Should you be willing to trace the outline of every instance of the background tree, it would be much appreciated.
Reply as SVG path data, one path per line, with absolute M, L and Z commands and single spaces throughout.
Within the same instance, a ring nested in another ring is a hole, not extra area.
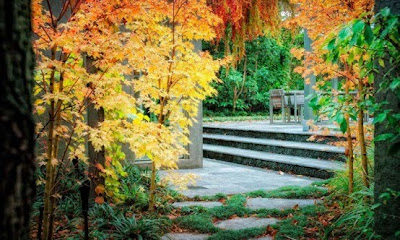
M 0 129 L 2 136 L 0 143 L 0 221 L 0 239 L 28 239 L 30 212 L 35 193 L 34 168 L 34 125 L 32 115 L 32 100 L 31 102 L 33 64 L 34 65 L 31 41 L 30 6 L 30 0 L 18 0 L 12 1 L 0 0 L 0 23 L 1 45 L 0 63 L 1 67 L 0 96 Z
M 389 190 L 400 192 L 400 172 L 397 170 L 400 169 L 400 164 L 399 137 L 393 141 L 387 140 L 375 142 L 375 165 L 374 169 L 375 173 L 375 200 L 378 202 L 382 194 Z M 400 226 L 399 212 L 400 208 L 400 200 L 392 197 L 387 203 L 375 209 L 375 231 L 383 236 L 384 239 L 396 239 L 395 233 L 399 234 Z M 382 91 L 378 91 L 385 78 L 378 73 L 375 79 L 376 99 L 376 103 L 382 103 L 386 101 L 389 103 L 383 106 L 383 110 L 391 110 L 395 114 L 399 114 L 400 108 L 400 101 L 397 93 L 389 89 Z M 375 5 L 375 12 L 379 12 L 383 8 L 389 7 L 393 14 L 400 14 L 400 3 L 395 0 L 376 0 Z M 386 121 L 375 123 L 375 137 L 386 134 L 394 134 L 398 133 L 399 125 L 392 127 L 387 126 Z M 387 62 L 386 69 L 381 69 L 381 72 L 385 72 L 391 67 L 394 71 L 390 74 L 398 78 L 400 74 L 400 68 Z
M 301 63 L 291 55 L 290 49 L 294 47 L 301 47 L 303 44 L 303 38 L 301 33 L 292 35 L 288 30 L 282 30 L 274 36 L 269 35 L 260 37 L 246 42 L 245 47 L 245 56 L 241 60 L 237 61 L 235 68 L 231 67 L 221 69 L 220 73 L 220 77 L 224 84 L 216 83 L 213 85 L 218 91 L 218 95 L 205 101 L 205 114 L 213 116 L 217 114 L 231 115 L 233 110 L 239 115 L 248 112 L 254 113 L 259 112 L 266 112 L 269 108 L 269 90 L 278 88 L 289 89 L 303 89 L 303 85 L 304 81 L 300 74 L 294 72 L 295 67 Z M 222 58 L 225 54 L 225 41 L 217 46 L 209 43 L 204 43 L 204 48 L 209 50 L 215 58 Z

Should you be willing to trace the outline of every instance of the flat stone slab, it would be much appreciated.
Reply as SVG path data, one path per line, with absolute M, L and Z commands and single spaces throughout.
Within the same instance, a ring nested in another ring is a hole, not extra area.
M 344 169 L 344 163 L 336 161 L 315 159 L 306 157 L 292 156 L 280 154 L 250 150 L 224 146 L 215 145 L 207 144 L 203 144 L 203 150 L 208 151 L 225 154 L 255 159 L 269 162 L 273 162 L 285 164 L 294 165 L 310 168 L 314 168 L 322 170 L 340 170 Z
M 247 218 L 238 218 L 220 221 L 215 223 L 214 225 L 219 228 L 229 230 L 237 230 L 249 228 L 268 227 L 266 226 L 271 225 L 277 223 L 279 220 L 275 218 L 260 218 L 251 217 Z
M 291 199 L 271 198 L 251 198 L 247 200 L 247 208 L 254 209 L 252 210 L 263 209 L 281 209 L 279 210 L 289 209 L 294 207 L 297 205 L 300 207 L 302 207 L 316 204 L 322 201 L 318 199 Z
M 211 236 L 210 235 L 204 234 L 186 233 L 168 233 L 161 238 L 161 240 L 204 240 Z
M 272 237 L 267 236 L 259 238 L 253 238 L 249 240 L 271 240 L 275 239 Z
M 186 207 L 199 206 L 207 208 L 211 208 L 224 205 L 220 202 L 216 202 L 198 201 L 187 201 L 183 202 L 176 202 L 171 205 L 176 208 Z
M 230 135 L 212 134 L 203 134 L 203 138 L 210 139 L 227 141 L 234 142 L 246 143 L 262 145 L 280 147 L 308 150 L 326 152 L 330 152 L 344 154 L 345 152 L 345 147 L 340 147 L 324 144 L 315 143 L 309 142 L 302 142 L 288 141 L 272 139 L 265 139 L 245 137 L 235 136 Z
M 176 171 L 177 173 L 186 174 L 190 173 L 196 175 L 198 178 L 195 186 L 191 186 L 186 190 L 182 191 L 178 189 L 181 193 L 188 197 L 201 196 L 212 196 L 219 193 L 228 194 L 233 194 L 244 193 L 259 190 L 273 190 L 285 186 L 308 186 L 314 181 L 320 180 L 320 179 L 303 176 L 298 176 L 287 174 L 280 174 L 279 172 L 242 165 L 209 159 L 205 158 L 203 164 L 203 168 L 193 169 L 180 169 Z M 160 175 L 163 177 L 167 175 L 168 171 L 160 171 Z

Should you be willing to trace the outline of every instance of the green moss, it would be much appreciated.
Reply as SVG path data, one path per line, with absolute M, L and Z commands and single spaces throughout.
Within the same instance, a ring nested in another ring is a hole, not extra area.
M 214 233 L 218 231 L 219 229 L 214 226 L 213 223 L 212 218 L 210 215 L 206 214 L 192 214 L 194 215 L 189 215 L 180 217 L 176 219 L 175 218 L 175 223 L 177 223 L 180 228 L 189 229 L 187 230 L 197 231 L 201 233 Z
M 225 199 L 227 199 L 227 195 L 220 193 L 219 193 L 213 196 L 197 196 L 197 194 L 194 198 L 193 196 L 193 200 L 198 201 L 219 201 Z
M 329 183 L 333 180 L 331 179 L 328 179 L 324 180 L 316 181 L 311 184 L 312 186 L 321 187 L 328 185 L 329 185 Z
M 242 217 L 251 213 L 251 210 L 248 209 L 243 206 L 222 206 L 220 207 L 215 207 L 211 209 L 210 209 L 209 213 L 214 217 L 220 219 L 227 219 L 231 217 L 232 216 L 236 215 L 240 217 Z
M 187 214 L 174 221 L 182 228 L 203 233 L 216 233 L 208 239 L 247 239 L 263 235 L 265 232 L 265 228 L 260 228 L 237 230 L 223 230 L 216 228 L 213 224 L 213 219 L 228 219 L 233 216 L 243 217 L 253 215 L 260 217 L 269 217 L 284 218 L 288 216 L 291 217 L 282 221 L 272 226 L 279 231 L 276 239 L 287 239 L 286 237 L 297 239 L 305 234 L 303 230 L 309 223 L 308 216 L 315 216 L 325 211 L 325 207 L 321 205 L 314 205 L 308 206 L 298 209 L 287 209 L 283 210 L 275 209 L 262 209 L 254 210 L 248 209 L 245 205 L 247 198 L 252 197 L 279 198 L 317 198 L 328 194 L 328 190 L 314 186 L 301 187 L 295 186 L 288 186 L 271 191 L 260 190 L 245 194 L 237 194 L 228 197 L 224 195 L 218 195 L 207 198 L 210 199 L 219 199 L 222 197 L 226 200 L 224 206 L 215 207 L 210 209 L 202 207 L 191 207 L 181 208 L 181 214 Z
M 328 190 L 323 188 L 312 186 L 301 187 L 297 186 L 286 186 L 270 191 L 266 191 L 260 190 L 251 192 L 246 194 L 246 196 L 251 197 L 275 198 L 316 198 L 320 197 L 325 196 L 328 194 Z
M 299 215 L 301 216 L 295 216 L 292 218 L 287 219 L 280 222 L 278 222 L 277 227 L 279 229 L 277 234 L 274 239 L 300 239 L 298 238 L 304 235 L 304 227 L 307 226 L 307 217 L 303 215 Z
M 250 229 L 236 230 L 224 230 L 220 231 L 214 235 L 207 239 L 212 240 L 238 240 L 247 239 L 263 235 L 266 229 L 264 228 L 248 228 Z

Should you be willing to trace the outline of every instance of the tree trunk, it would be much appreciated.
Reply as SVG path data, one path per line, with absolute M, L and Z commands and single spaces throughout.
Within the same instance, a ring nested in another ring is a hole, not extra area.
M 29 239 L 29 221 L 31 208 L 35 193 L 34 164 L 34 124 L 32 114 L 32 106 L 31 95 L 33 83 L 32 79 L 34 62 L 31 41 L 30 4 L 30 0 L 15 0 L 11 1 L 0 0 L 0 24 L 1 44 L 0 65 L 2 78 L 0 82 L 0 130 L 2 134 L 0 146 L 0 239 Z
M 368 162 L 366 146 L 365 140 L 364 125 L 364 113 L 362 105 L 362 102 L 365 101 L 363 93 L 363 84 L 361 79 L 358 84 L 359 104 L 358 108 L 359 108 L 357 121 L 358 131 L 358 140 L 360 147 L 361 160 L 362 168 L 362 177 L 363 183 L 365 187 L 369 188 L 369 181 L 368 166 Z
M 390 189 L 396 191 L 400 191 L 400 155 L 398 150 L 396 154 L 390 154 L 388 151 L 393 142 L 383 141 L 375 142 L 375 150 L 374 154 L 375 162 L 374 167 L 375 189 L 374 196 L 377 203 L 380 195 Z M 395 239 L 395 233 L 400 230 L 400 200 L 396 200 L 392 197 L 387 203 L 375 209 L 375 232 L 382 235 L 383 239 Z M 376 91 L 376 102 L 380 103 L 384 101 L 388 101 L 388 104 L 384 106 L 393 110 L 397 113 L 399 113 L 400 103 L 395 93 L 391 91 Z M 377 12 L 386 7 L 390 7 L 392 13 L 400 14 L 400 2 L 396 0 L 376 0 L 375 5 L 375 11 Z M 377 123 L 375 126 L 375 137 L 385 133 L 391 133 L 395 130 L 386 128 L 384 123 Z M 378 90 L 380 84 L 383 80 L 380 75 L 376 75 L 374 85 L 376 90 Z M 398 68 L 396 74 L 399 74 Z
M 354 182 L 354 155 L 352 137 L 350 125 L 350 119 L 349 114 L 345 113 L 345 119 L 347 123 L 347 129 L 346 133 L 347 143 L 346 154 L 348 158 L 348 171 L 349 177 L 348 175 L 349 187 L 348 185 L 349 194 L 353 194 Z M 346 97 L 347 96 L 349 96 L 349 80 L 346 79 L 345 88 Z M 346 108 L 347 108 L 349 107 L 349 103 L 350 102 L 346 101 Z M 348 111 L 348 109 L 346 109 L 346 112 Z
M 90 142 L 88 144 L 89 166 L 89 177 L 91 183 L 89 199 L 94 200 L 98 195 L 95 190 L 97 185 L 101 185 L 105 186 L 105 180 L 103 176 L 101 176 L 100 171 L 97 166 L 99 163 L 103 168 L 105 165 L 105 151 L 104 146 L 101 151 L 97 152 L 94 148 Z M 100 123 L 104 121 L 105 117 L 105 113 L 103 108 L 95 109 L 93 102 L 88 99 L 87 116 L 88 125 L 92 128 L 96 128 Z M 94 60 L 90 57 L 86 57 L 86 70 L 90 73 L 95 73 L 99 70 L 92 64 L 94 64 Z M 93 92 L 95 87 L 94 84 L 90 83 L 90 84 Z

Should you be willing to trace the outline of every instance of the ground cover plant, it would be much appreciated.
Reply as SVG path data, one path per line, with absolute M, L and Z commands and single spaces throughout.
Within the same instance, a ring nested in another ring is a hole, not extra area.
M 180 217 L 174 219 L 174 224 L 180 229 L 203 233 L 208 233 L 213 235 L 208 239 L 247 239 L 260 236 L 268 235 L 273 236 L 277 239 L 297 238 L 307 236 L 306 231 L 310 231 L 309 236 L 320 236 L 314 231 L 307 230 L 312 226 L 314 220 L 313 217 L 327 213 L 324 204 L 307 206 L 303 208 L 294 207 L 294 208 L 282 210 L 276 209 L 265 209 L 253 210 L 245 207 L 247 198 L 261 197 L 272 198 L 297 198 L 295 199 L 320 198 L 325 196 L 329 193 L 327 189 L 315 186 L 303 187 L 293 187 L 289 186 L 270 191 L 265 191 L 261 190 L 243 194 L 239 194 L 228 196 L 220 194 L 208 197 L 194 197 L 193 200 L 200 201 L 220 201 L 224 203 L 224 206 L 214 207 L 209 209 L 202 207 L 182 207 L 180 210 Z M 258 228 L 251 228 L 240 230 L 226 230 L 218 229 L 213 225 L 216 221 L 241 217 L 251 217 L 274 217 L 283 220 L 275 224 L 268 227 Z
M 155 190 L 155 205 L 157 210 L 155 212 L 149 211 L 148 201 L 149 201 L 151 181 L 151 169 L 141 169 L 136 166 L 126 166 L 124 169 L 128 176 L 120 178 L 124 185 L 120 186 L 117 192 L 124 197 L 116 199 L 107 203 L 99 204 L 95 203 L 90 206 L 88 213 L 90 238 L 101 239 L 158 239 L 160 235 L 167 232 L 170 228 L 173 222 L 167 217 L 172 211 L 171 203 L 182 199 L 182 196 L 176 191 L 171 189 L 161 182 L 159 175 L 156 179 L 157 186 Z M 79 187 L 73 181 L 69 181 L 64 184 L 70 190 L 64 193 L 63 197 L 59 202 L 57 211 L 58 213 L 55 218 L 55 239 L 80 239 L 84 238 L 84 219 L 85 215 L 82 207 L 81 196 L 79 192 Z M 33 219 L 31 224 L 32 232 L 31 230 L 32 238 L 37 238 L 40 234 L 39 227 L 41 223 L 40 217 L 43 213 L 43 198 L 38 198 L 34 204 Z

